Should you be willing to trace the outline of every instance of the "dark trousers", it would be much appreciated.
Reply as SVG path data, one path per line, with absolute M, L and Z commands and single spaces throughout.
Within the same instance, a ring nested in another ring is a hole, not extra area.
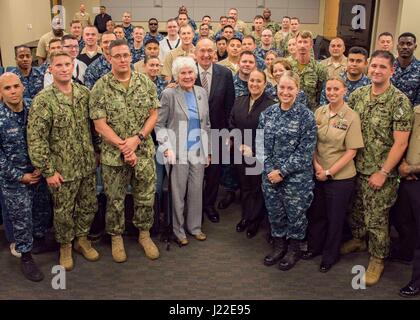
M 414 252 L 416 245 L 416 237 L 415 210 L 413 207 L 413 199 L 412 191 L 413 187 L 416 183 L 416 181 L 409 181 L 402 179 L 399 187 L 397 200 L 394 206 L 391 210 L 391 222 L 397 231 L 399 236 L 398 241 L 398 245 L 392 249 L 397 251 L 399 257 L 409 261 L 413 259 Z M 417 197 L 420 197 L 420 193 L 417 188 Z
M 414 222 L 415 229 L 417 236 L 415 248 L 414 252 L 412 281 L 414 282 L 415 286 L 420 287 L 420 175 L 417 176 L 419 180 L 415 180 L 409 181 L 405 180 L 401 182 L 400 187 L 400 192 L 407 196 L 406 201 L 407 199 L 405 210 L 407 210 L 406 214 L 412 213 L 411 214 L 414 218 Z
M 205 186 L 203 194 L 203 208 L 214 207 L 217 197 L 218 193 L 219 185 L 222 169 L 222 164 L 210 164 L 205 170 Z
M 245 171 L 246 171 L 246 165 L 241 164 L 239 165 L 235 165 L 236 176 L 238 177 L 241 193 L 242 219 L 252 222 L 260 222 L 263 220 L 266 211 L 264 202 L 264 198 L 262 190 L 262 179 L 261 175 L 247 175 Z
M 324 182 L 316 181 L 314 192 L 314 199 L 308 212 L 308 246 L 310 250 L 317 254 L 322 253 L 323 255 L 322 262 L 334 264 L 339 259 L 339 248 L 341 243 L 344 223 L 349 202 L 353 191 L 355 187 L 355 178 L 341 180 L 329 180 Z

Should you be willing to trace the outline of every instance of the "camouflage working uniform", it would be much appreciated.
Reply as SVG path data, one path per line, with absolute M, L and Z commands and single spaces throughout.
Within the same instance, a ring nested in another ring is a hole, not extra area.
M 300 88 L 306 93 L 308 100 L 310 109 L 313 111 L 320 105 L 320 97 L 322 89 L 327 78 L 327 72 L 324 66 L 323 66 L 315 60 L 311 58 L 309 63 L 304 67 L 302 71 L 299 71 L 298 66 L 298 62 L 294 59 L 290 60 L 293 71 L 297 73 L 300 77 Z
M 277 85 L 274 86 L 270 85 L 272 86 L 267 86 L 266 91 L 266 92 L 270 98 L 274 100 L 275 102 L 279 102 L 278 93 L 278 89 Z M 300 103 L 306 106 L 308 106 L 308 100 L 306 94 L 301 90 L 300 89 L 296 98 L 296 102 Z
M 95 83 L 103 76 L 111 71 L 111 65 L 105 57 L 106 56 L 102 55 L 100 57 L 90 64 L 86 70 L 84 81 L 87 88 L 92 89 Z
M 410 131 L 412 127 L 413 113 L 411 105 L 407 97 L 399 90 L 392 85 L 382 94 L 373 101 L 371 94 L 372 84 L 358 89 L 350 96 L 348 105 L 360 114 L 362 132 L 365 149 L 359 149 L 356 158 L 356 169 L 358 173 L 356 197 L 351 218 L 351 225 L 353 237 L 359 239 L 369 236 L 369 251 L 373 257 L 384 259 L 389 253 L 389 210 L 396 200 L 398 185 L 397 173 L 395 168 L 391 173 L 380 190 L 375 190 L 368 186 L 369 177 L 376 172 L 380 171 L 394 143 L 393 131 Z
M 235 98 L 237 98 L 241 96 L 249 95 L 248 82 L 240 79 L 239 74 L 238 72 L 237 74 L 233 76 L 235 94 Z M 273 87 L 271 83 L 267 82 L 265 92 L 270 96 L 272 95 L 273 91 Z
M 399 63 L 398 59 L 395 60 L 394 65 L 395 70 L 391 80 L 394 86 L 406 94 L 413 106 L 420 105 L 420 61 L 413 56 L 413 60 L 407 68 L 403 69 Z
M 14 112 L 5 105 L 0 102 L 0 192 L 3 198 L 4 209 L 7 211 L 2 214 L 7 215 L 12 225 L 14 242 L 16 242 L 16 250 L 21 253 L 30 252 L 32 249 L 33 237 L 41 238 L 44 237 L 51 217 L 50 202 L 49 194 L 45 179 L 34 185 L 25 185 L 21 181 L 25 173 L 31 173 L 35 170 L 30 161 L 27 148 L 26 130 L 27 118 L 31 102 L 28 98 L 23 100 L 23 111 L 19 113 Z
M 42 68 L 32 67 L 29 76 L 24 76 L 21 72 L 19 68 L 14 68 L 9 71 L 14 73 L 18 76 L 25 88 L 23 95 L 24 98 L 33 99 L 37 93 L 38 93 L 43 89 L 44 85 L 44 73 Z
M 265 24 L 265 28 L 263 29 L 268 29 L 272 31 L 273 35 L 281 29 L 279 24 L 278 23 L 274 21 L 271 21 Z
M 54 221 L 55 235 L 58 242 L 62 244 L 68 244 L 76 237 L 87 236 L 93 219 L 97 210 L 97 205 L 95 189 L 95 170 L 96 166 L 92 141 L 91 126 L 88 115 L 89 97 L 89 91 L 83 86 L 76 83 L 72 83 L 73 102 L 53 85 L 40 92 L 34 100 L 29 114 L 28 129 L 28 148 L 30 157 L 35 168 L 39 169 L 45 178 L 52 177 L 57 171 L 65 180 L 59 188 L 50 188 L 53 196 L 54 208 Z
M 356 89 L 370 84 L 371 82 L 369 78 L 366 75 L 362 74 L 362 78 L 357 81 L 350 81 L 347 76 L 347 73 L 344 73 L 340 75 L 345 81 L 347 87 L 347 91 L 344 97 L 344 102 L 348 102 L 350 96 Z M 325 105 L 329 103 L 327 99 L 326 94 L 325 83 L 321 92 L 320 105 Z
M 149 135 L 140 145 L 136 151 L 138 161 L 134 168 L 126 164 L 120 151 L 117 147 L 103 141 L 101 150 L 101 158 L 104 186 L 104 190 L 107 196 L 106 230 L 111 235 L 121 235 L 125 230 L 124 209 L 124 202 L 127 185 L 131 184 L 135 210 L 133 222 L 136 227 L 143 231 L 148 231 L 153 223 L 153 209 L 155 189 L 155 164 L 154 159 L 155 149 L 152 139 Z M 139 134 L 149 116 L 151 110 L 160 108 L 155 85 L 146 75 L 132 72 L 128 90 L 110 73 L 99 80 L 95 85 L 91 93 L 90 108 L 90 116 L 92 120 L 103 119 L 122 140 Z
M 130 44 L 129 47 L 131 52 L 132 58 L 132 64 L 133 64 L 139 61 L 144 59 L 145 55 L 144 51 L 144 47 L 142 44 L 141 48 L 137 49 L 134 46 L 134 44 Z
M 312 202 L 314 185 L 313 176 L 312 158 L 316 146 L 317 136 L 317 127 L 312 113 L 305 105 L 295 102 L 289 111 L 283 111 L 277 103 L 270 107 L 261 114 L 258 129 L 263 130 L 258 132 L 256 142 L 258 160 L 263 163 L 262 184 L 265 201 L 273 237 L 284 237 L 299 240 L 304 239 L 307 226 L 306 212 Z M 279 170 L 285 178 L 279 183 L 273 184 L 268 180 L 267 175 L 274 170 Z
M 154 39 L 158 41 L 159 42 L 164 39 L 164 36 L 160 33 L 159 33 L 155 36 L 151 35 L 150 32 L 147 32 L 143 40 L 144 45 L 145 44 L 150 40 Z
M 129 45 L 133 43 L 134 39 L 132 34 L 134 30 L 134 27 L 131 23 L 128 27 L 124 27 L 123 25 L 123 30 L 125 35 L 125 39 L 126 39 Z

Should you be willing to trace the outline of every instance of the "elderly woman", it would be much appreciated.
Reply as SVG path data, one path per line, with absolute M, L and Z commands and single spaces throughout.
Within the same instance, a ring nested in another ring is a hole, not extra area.
M 210 125 L 208 99 L 206 91 L 201 87 L 194 85 L 197 77 L 197 68 L 194 60 L 190 57 L 179 57 L 173 62 L 172 73 L 178 85 L 174 88 L 167 88 L 162 93 L 158 120 L 155 129 L 160 148 L 168 162 L 173 165 L 171 173 L 171 190 L 173 214 L 173 232 L 181 245 L 188 245 L 186 231 L 191 234 L 198 240 L 205 241 L 206 235 L 201 231 L 202 219 L 202 199 L 204 171 L 210 160 Z M 184 222 L 185 199 L 186 199 L 188 211 Z
M 299 76 L 289 71 L 283 74 L 278 85 L 278 94 L 280 102 L 268 108 L 261 114 L 258 129 L 262 129 L 257 134 L 257 157 L 263 165 L 262 184 L 265 201 L 272 232 L 274 250 L 264 258 L 264 264 L 269 266 L 279 262 L 278 268 L 284 271 L 291 269 L 300 258 L 301 253 L 300 248 L 301 241 L 305 238 L 307 223 L 306 212 L 310 205 L 313 198 L 313 173 L 312 160 L 316 142 L 316 125 L 313 114 L 308 107 L 296 101 L 299 90 Z
M 235 168 L 239 181 L 242 200 L 241 198 L 242 216 L 240 221 L 236 226 L 236 232 L 242 232 L 247 228 L 247 237 L 251 238 L 255 236 L 258 230 L 260 223 L 264 217 L 265 209 L 261 185 L 261 174 L 252 174 L 246 171 L 259 167 L 255 160 L 255 141 L 256 131 L 260 115 L 265 109 L 276 103 L 264 93 L 267 81 L 264 71 L 254 70 L 250 75 L 248 82 L 249 95 L 238 97 L 235 101 L 231 114 L 230 121 L 230 129 L 239 129 L 241 134 L 239 139 L 234 139 L 234 148 L 241 156 L 242 160 L 240 164 L 235 164 Z M 245 131 L 252 132 L 250 139 L 246 140 L 247 135 Z
M 322 259 L 319 271 L 326 273 L 338 260 L 343 228 L 347 210 L 355 185 L 356 168 L 353 159 L 356 155 L 358 149 L 364 147 L 361 129 L 360 119 L 357 113 L 348 106 L 344 99 L 347 90 L 345 81 L 339 77 L 332 77 L 326 81 L 326 94 L 329 104 L 322 106 L 316 110 L 315 117 L 318 129 L 318 140 L 313 161 L 316 174 L 315 196 L 308 215 L 308 251 L 303 254 L 302 259 L 309 259 L 322 253 Z

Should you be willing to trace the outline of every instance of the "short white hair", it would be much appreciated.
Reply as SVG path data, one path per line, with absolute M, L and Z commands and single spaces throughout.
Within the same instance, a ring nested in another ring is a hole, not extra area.
M 188 68 L 192 69 L 196 77 L 198 73 L 196 64 L 193 58 L 188 56 L 180 56 L 182 57 L 177 57 L 174 61 L 172 67 L 172 73 L 173 77 L 177 82 L 180 70 L 184 68 Z

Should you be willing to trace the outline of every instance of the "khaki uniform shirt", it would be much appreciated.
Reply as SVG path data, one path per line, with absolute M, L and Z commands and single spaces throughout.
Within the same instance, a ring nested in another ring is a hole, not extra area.
M 93 25 L 92 24 L 91 18 L 89 13 L 85 12 L 85 13 L 78 12 L 74 14 L 73 20 L 79 20 L 81 23 L 83 28 L 89 25 Z
M 36 52 L 36 56 L 45 59 L 47 58 L 47 50 L 50 40 L 54 39 L 52 38 L 57 38 L 61 39 L 61 37 L 56 37 L 52 31 L 51 31 L 41 36 L 41 37 L 38 43 L 37 49 Z M 64 32 L 63 35 L 65 35 L 68 33 Z
M 345 103 L 338 113 L 332 116 L 330 114 L 329 105 L 325 105 L 319 108 L 315 111 L 315 118 L 318 130 L 317 154 L 317 158 L 321 166 L 326 170 L 331 168 L 345 153 L 348 149 L 358 149 L 364 147 L 361 129 L 361 125 L 359 115 L 354 111 Z M 334 180 L 339 180 L 353 178 L 356 174 L 356 169 L 353 159 L 334 176 Z
M 94 173 L 96 168 L 92 138 L 92 130 L 91 123 L 89 119 L 89 90 L 85 87 L 76 83 L 72 83 L 73 91 L 73 101 L 59 90 L 53 85 L 46 88 L 39 93 L 34 99 L 29 113 L 28 124 L 28 149 L 31 160 L 34 166 L 39 169 L 44 177 L 52 177 L 57 170 L 63 177 L 65 182 L 80 179 Z
M 144 62 L 144 60 L 140 60 L 134 64 L 134 69 L 136 72 L 145 74 L 146 72 Z M 164 65 L 160 64 L 159 74 L 157 75 L 162 75 L 162 72 L 163 66 Z
M 216 63 L 218 64 L 227 67 L 231 71 L 234 76 L 238 71 L 239 69 L 239 65 L 237 64 L 232 63 L 227 57 L 226 59 L 222 60 Z
M 321 61 L 320 63 L 326 67 L 328 73 L 328 77 L 339 76 L 340 76 L 341 73 L 346 72 L 347 68 L 347 59 L 344 55 L 339 63 L 333 63 L 332 58 L 330 57 Z
M 372 85 L 368 85 L 355 90 L 349 97 L 348 105 L 359 114 L 361 121 L 362 132 L 365 148 L 358 151 L 356 158 L 356 168 L 359 173 L 366 175 L 371 175 L 381 169 L 394 143 L 393 132 L 398 131 L 408 132 L 412 130 L 413 110 L 410 102 L 406 95 L 392 85 L 382 94 L 374 99 L 371 96 Z M 391 173 L 391 176 L 397 176 L 395 168 Z
M 406 158 L 407 162 L 411 165 L 420 165 L 420 105 L 419 105 L 414 108 L 414 122 L 412 131 L 409 144 L 408 150 Z
M 80 53 L 80 55 L 85 54 L 86 54 L 91 57 L 95 56 L 97 54 L 102 54 L 102 50 L 98 45 L 97 48 L 96 52 L 91 56 L 91 54 L 90 56 L 87 50 L 87 47 L 85 46 Z
M 90 105 L 90 119 L 95 120 L 105 118 L 107 123 L 122 140 L 139 134 L 150 115 L 150 110 L 159 108 L 160 104 L 157 95 L 156 87 L 152 81 L 145 75 L 132 71 L 130 82 L 127 89 L 115 78 L 112 72 L 108 73 L 96 82 L 91 92 Z M 124 162 L 119 149 L 111 144 L 107 143 L 103 140 L 101 151 L 101 162 L 106 165 L 111 166 L 123 166 Z M 155 148 L 150 134 L 136 151 L 137 158 L 148 159 L 154 157 Z
M 191 48 L 189 52 L 184 51 L 180 45 L 179 47 L 170 51 L 167 55 L 163 64 L 162 75 L 166 77 L 172 77 L 172 67 L 174 60 L 178 57 L 183 56 L 187 56 L 195 51 L 195 47 L 193 45 Z

